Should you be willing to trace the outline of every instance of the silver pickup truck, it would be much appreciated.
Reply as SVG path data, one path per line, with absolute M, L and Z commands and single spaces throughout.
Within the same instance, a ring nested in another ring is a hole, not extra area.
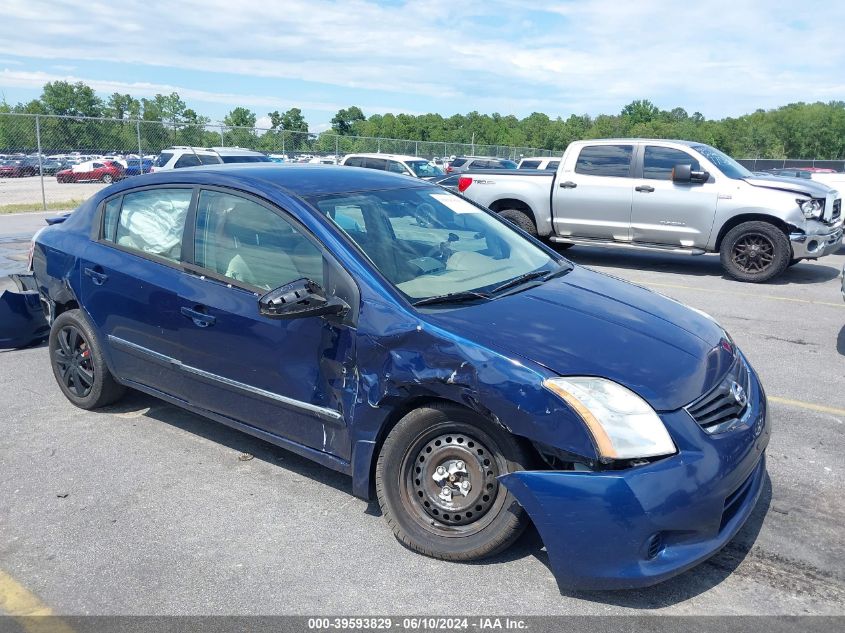
M 458 190 L 468 198 L 495 211 L 529 233 L 564 246 L 579 245 L 622 247 L 693 254 L 719 253 L 724 270 L 739 281 L 766 282 L 800 260 L 818 258 L 837 251 L 842 241 L 843 225 L 840 195 L 832 187 L 807 179 L 756 176 L 727 155 L 706 144 L 676 140 L 614 139 L 572 142 L 566 150 L 556 172 L 524 170 L 488 170 L 461 174 Z

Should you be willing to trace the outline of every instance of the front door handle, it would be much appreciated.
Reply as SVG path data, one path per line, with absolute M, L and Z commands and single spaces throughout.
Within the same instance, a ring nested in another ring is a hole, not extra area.
M 186 307 L 182 307 L 180 311 L 183 316 L 190 318 L 197 327 L 205 328 L 215 324 L 216 318 L 213 316 L 206 314 L 201 306 L 195 306 L 200 309 L 194 309 Z
M 92 282 L 96 285 L 101 286 L 107 281 L 108 277 L 102 270 L 98 265 L 93 268 L 84 267 L 84 274 L 92 279 Z
M 570 181 L 564 181 L 559 184 L 559 187 L 562 188 L 569 189 L 573 189 L 577 187 L 577 183 Z
M 647 185 L 642 185 L 635 187 L 635 191 L 641 192 L 650 193 L 655 191 L 654 187 Z

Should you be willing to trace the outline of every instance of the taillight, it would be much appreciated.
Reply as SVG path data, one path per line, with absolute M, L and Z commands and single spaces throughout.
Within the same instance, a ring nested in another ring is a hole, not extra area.
M 471 185 L 473 181 L 471 177 L 461 176 L 458 182 L 458 188 L 459 192 L 463 193 Z
M 445 173 L 450 173 L 453 171 L 451 165 L 447 165 L 445 169 Z

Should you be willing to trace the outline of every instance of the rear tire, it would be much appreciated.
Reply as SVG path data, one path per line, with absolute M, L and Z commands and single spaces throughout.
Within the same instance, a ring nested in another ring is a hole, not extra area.
M 398 540 L 409 549 L 430 557 L 454 561 L 475 560 L 493 555 L 509 547 L 520 535 L 527 524 L 527 515 L 511 493 L 496 480 L 499 475 L 524 469 L 528 464 L 528 456 L 514 437 L 506 430 L 461 407 L 445 404 L 434 404 L 410 412 L 390 431 L 379 454 L 375 480 L 378 499 L 383 514 Z
M 537 237 L 538 235 L 538 231 L 533 219 L 524 211 L 516 209 L 507 209 L 499 212 L 499 215 L 532 236 Z
M 116 402 L 125 392 L 125 387 L 117 382 L 108 369 L 99 344 L 93 331 L 80 309 L 73 309 L 62 313 L 53 322 L 49 337 L 49 354 L 54 375 L 61 390 L 71 403 L 83 409 L 95 409 Z
M 767 281 L 783 273 L 789 265 L 792 258 L 792 249 L 788 238 L 779 228 L 765 221 L 751 221 L 740 224 L 729 231 L 722 240 L 720 251 L 720 260 L 723 268 L 728 275 L 740 281 L 758 283 Z
M 113 178 L 111 174 L 104 174 L 101 179 L 103 183 L 107 184 L 111 184 L 113 182 Z

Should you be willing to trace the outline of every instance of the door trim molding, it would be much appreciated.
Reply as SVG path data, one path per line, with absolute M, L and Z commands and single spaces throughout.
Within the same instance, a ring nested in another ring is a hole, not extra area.
M 290 398 L 286 396 L 215 374 L 183 363 L 177 359 L 165 355 L 127 340 L 111 335 L 107 336 L 109 343 L 130 353 L 139 353 L 155 362 L 168 365 L 178 370 L 204 379 L 213 383 L 236 389 L 295 408 L 305 410 L 325 420 L 341 426 L 345 426 L 342 414 L 335 410 Z

